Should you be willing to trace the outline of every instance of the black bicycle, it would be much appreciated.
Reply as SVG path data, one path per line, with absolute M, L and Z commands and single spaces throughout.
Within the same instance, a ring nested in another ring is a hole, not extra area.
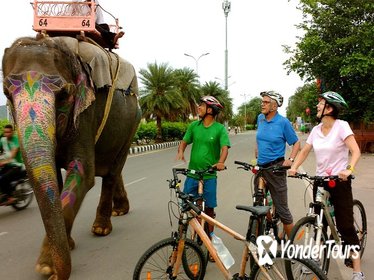
M 315 201 L 309 204 L 309 210 L 306 216 L 300 219 L 295 225 L 289 237 L 290 242 L 296 245 L 307 246 L 315 246 L 321 250 L 318 253 L 318 257 L 314 259 L 320 266 L 323 272 L 327 275 L 330 262 L 329 248 L 333 246 L 332 244 L 328 245 L 329 242 L 337 245 L 341 245 L 340 235 L 336 227 L 332 206 L 329 200 L 330 194 L 324 187 L 325 183 L 328 182 L 328 185 L 332 187 L 336 185 L 336 180 L 339 180 L 338 176 L 310 176 L 305 173 L 297 173 L 293 176 L 288 176 L 293 178 L 305 179 L 308 184 L 308 187 L 317 187 Z M 363 204 L 358 200 L 354 198 L 353 203 L 354 224 L 360 243 L 360 257 L 362 257 L 366 245 L 367 235 L 367 224 L 366 213 Z M 345 262 L 347 266 L 352 266 L 351 260 L 348 257 Z M 320 211 L 316 213 L 315 209 L 320 209 Z M 322 223 L 324 219 L 327 224 Z M 327 235 L 329 231 L 331 235 Z

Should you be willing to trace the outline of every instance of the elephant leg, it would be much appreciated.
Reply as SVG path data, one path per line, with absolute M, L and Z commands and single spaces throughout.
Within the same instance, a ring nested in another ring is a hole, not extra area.
M 110 174 L 110 175 L 103 177 L 102 182 L 102 186 L 100 199 L 96 214 L 96 218 L 93 224 L 92 229 L 92 233 L 99 236 L 105 236 L 111 233 L 112 229 L 111 219 L 112 207 L 113 194 L 116 183 L 117 185 L 118 176 Z
M 63 213 L 67 236 L 69 248 L 72 251 L 75 247 L 75 243 L 71 236 L 71 231 L 74 220 L 83 200 L 84 197 L 87 192 L 94 184 L 94 175 L 89 176 L 85 174 L 83 166 L 79 160 L 72 160 L 67 169 L 65 183 L 64 187 L 59 187 L 61 190 L 61 200 Z M 50 245 L 46 236 L 43 241 L 40 253 L 36 266 L 36 271 L 44 275 L 55 275 L 56 271 L 52 259 Z M 63 185 L 60 172 L 57 172 L 59 185 Z M 92 175 L 93 171 L 91 171 Z
M 115 186 L 114 191 L 113 202 L 113 206 L 112 215 L 115 216 L 119 216 L 124 215 L 128 213 L 130 208 L 126 190 L 124 184 L 122 176 L 120 175 Z

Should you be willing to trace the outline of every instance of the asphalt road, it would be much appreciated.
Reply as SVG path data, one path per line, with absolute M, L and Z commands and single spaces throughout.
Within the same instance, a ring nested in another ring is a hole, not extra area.
M 76 243 L 76 248 L 72 253 L 73 270 L 70 279 L 75 280 L 89 279 L 94 280 L 127 280 L 132 279 L 133 270 L 137 261 L 146 249 L 159 240 L 170 236 L 171 230 L 176 228 L 176 220 L 173 220 L 173 227 L 170 226 L 167 204 L 169 200 L 170 194 L 166 180 L 171 178 L 171 167 L 187 167 L 184 163 L 175 161 L 177 147 L 167 149 L 150 152 L 129 157 L 124 170 L 125 182 L 130 201 L 130 213 L 126 216 L 112 217 L 113 231 L 108 237 L 97 237 L 92 235 L 90 231 L 93 222 L 100 193 L 100 185 L 101 181 L 98 177 L 96 186 L 89 192 L 76 219 L 73 229 L 73 237 Z M 16 212 L 11 207 L 0 207 L 0 279 L 25 280 L 36 280 L 47 279 L 34 272 L 34 267 L 39 251 L 41 242 L 44 235 L 44 229 L 35 200 L 25 211 Z M 228 169 L 219 174 L 217 219 L 240 233 L 245 234 L 248 221 L 248 215 L 235 209 L 236 204 L 250 204 L 250 196 L 249 181 L 252 175 L 242 170 L 237 170 L 233 160 L 250 161 L 253 156 L 254 132 L 248 132 L 243 134 L 231 135 L 232 146 L 227 163 Z M 294 215 L 295 221 L 307 213 L 304 204 L 304 194 L 305 188 L 299 180 L 289 179 L 289 197 L 291 210 Z M 241 243 L 230 239 L 217 229 L 216 234 L 221 237 L 236 260 L 236 264 L 230 269 L 233 273 L 237 272 L 242 249 Z M 331 263 L 330 279 L 350 279 L 351 271 L 342 265 L 342 260 Z M 365 208 L 370 202 L 369 193 L 372 197 L 373 187 L 364 186 L 355 190 L 355 196 L 364 202 Z M 367 275 L 369 271 L 374 272 L 370 267 L 373 254 L 372 243 L 369 239 L 363 262 L 363 268 Z M 207 274 L 205 279 L 210 280 L 222 279 L 216 270 L 214 264 L 209 264 Z M 303 166 L 306 171 L 313 172 L 314 162 L 312 158 Z M 369 204 L 368 209 L 369 235 L 373 224 L 370 214 L 374 210 Z M 367 182 L 356 181 L 362 185 Z M 185 156 L 189 155 L 188 149 Z

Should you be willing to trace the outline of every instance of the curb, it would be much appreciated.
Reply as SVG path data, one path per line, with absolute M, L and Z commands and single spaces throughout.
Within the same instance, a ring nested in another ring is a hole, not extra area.
M 156 144 L 147 145 L 141 146 L 131 147 L 129 150 L 129 155 L 142 153 L 145 152 L 155 150 L 163 149 L 171 147 L 178 146 L 179 145 L 181 141 L 175 141 L 171 142 L 168 142 Z

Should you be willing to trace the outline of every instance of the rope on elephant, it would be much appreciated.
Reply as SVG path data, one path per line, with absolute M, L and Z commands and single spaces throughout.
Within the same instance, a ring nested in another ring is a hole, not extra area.
M 113 74 L 111 66 L 112 64 L 112 59 L 108 51 L 103 48 L 96 42 L 90 38 L 87 38 L 91 43 L 97 46 L 103 50 L 107 55 L 109 62 L 109 69 L 111 77 L 112 83 L 108 95 L 105 107 L 104 114 L 102 121 L 98 129 L 97 133 L 95 137 L 95 144 L 97 143 L 98 139 L 99 139 L 105 125 L 109 114 L 112 102 L 113 96 L 115 89 L 115 84 L 118 79 L 118 77 L 120 66 L 120 62 L 118 54 L 114 53 L 113 53 L 116 57 L 117 61 L 117 65 L 114 77 L 114 80 L 113 78 Z

